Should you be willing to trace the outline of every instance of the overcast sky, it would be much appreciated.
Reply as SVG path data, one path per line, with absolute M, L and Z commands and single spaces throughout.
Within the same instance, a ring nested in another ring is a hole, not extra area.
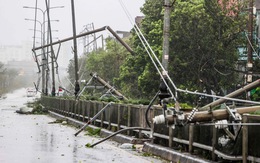
M 83 30 L 83 26 L 89 24 L 94 23 L 95 28 L 100 28 L 107 25 L 111 27 L 115 32 L 116 30 L 129 31 L 132 27 L 132 26 L 129 20 L 119 2 L 119 0 L 74 0 L 75 6 L 76 18 L 77 34 Z M 28 29 L 33 29 L 33 21 L 26 21 L 25 18 L 30 19 L 34 19 L 34 9 L 28 9 L 22 7 L 27 6 L 34 7 L 36 0 L 0 0 L 0 20 L 1 24 L 0 29 L 0 45 L 19 45 L 23 41 L 32 40 L 33 35 L 33 31 Z M 59 22 L 52 22 L 52 30 L 60 30 L 57 32 L 53 32 L 53 37 L 59 37 L 59 39 L 67 38 L 72 36 L 72 31 L 71 4 L 71 0 L 51 0 L 51 7 L 64 6 L 64 8 L 56 8 L 50 10 L 51 14 L 51 20 L 59 20 Z M 145 0 L 122 0 L 124 3 L 133 20 L 136 16 L 140 16 L 144 15 L 140 12 L 140 8 L 143 5 Z M 38 7 L 45 11 L 45 0 L 38 0 Z M 42 12 L 38 12 L 38 19 L 41 23 L 43 21 Z M 40 30 L 40 23 L 37 23 L 37 29 Z M 36 35 L 40 37 L 40 32 Z M 110 32 L 104 32 L 107 34 Z

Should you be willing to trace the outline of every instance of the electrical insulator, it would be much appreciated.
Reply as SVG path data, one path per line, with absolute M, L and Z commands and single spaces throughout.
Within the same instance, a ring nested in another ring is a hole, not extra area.
M 156 116 L 153 118 L 153 122 L 156 124 L 161 124 L 165 123 L 165 119 L 164 115 L 158 115 L 160 116 Z
M 223 129 L 228 127 L 228 121 L 226 120 L 219 120 L 221 121 L 217 121 L 215 124 L 215 128 L 222 129 Z
M 199 110 L 195 108 L 194 108 L 191 112 L 188 117 L 187 116 L 188 121 L 192 121 L 195 115 L 195 113 Z

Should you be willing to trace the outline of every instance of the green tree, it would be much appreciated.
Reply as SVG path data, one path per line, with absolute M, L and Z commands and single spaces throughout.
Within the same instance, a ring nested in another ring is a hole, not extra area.
M 160 78 L 153 65 L 143 46 L 135 32 L 136 31 L 132 31 L 132 35 L 133 35 L 131 40 L 132 44 L 132 48 L 135 50 L 135 54 L 127 56 L 125 61 L 121 68 L 119 80 L 120 81 L 120 85 L 124 92 L 128 92 L 128 96 L 135 98 L 149 98 L 153 96 L 158 91 L 160 80 Z M 161 56 L 162 52 L 162 28 L 163 24 L 162 22 L 163 16 L 162 11 L 163 1 L 159 0 L 147 0 L 141 10 L 145 16 L 145 17 L 142 21 L 141 25 L 141 29 L 143 33 L 145 38 L 147 39 L 156 55 Z
M 14 69 L 7 69 L 4 64 L 0 62 L 0 91 L 0 95 L 16 89 L 19 88 L 23 87 L 25 85 L 21 85 L 24 84 L 20 78 L 17 78 L 18 74 L 18 71 Z M 27 81 L 28 83 L 28 78 Z
M 241 33 L 246 29 L 246 19 L 244 14 L 239 13 L 241 6 L 240 4 L 227 10 L 222 10 L 220 5 L 213 1 L 196 0 L 190 1 L 185 1 L 177 0 L 172 11 L 171 18 L 169 74 L 172 79 L 179 88 L 186 88 L 194 90 L 206 91 L 208 94 L 212 90 L 219 93 L 224 89 L 228 89 L 232 87 L 232 83 L 236 83 L 237 74 L 230 70 L 235 68 L 238 57 L 237 46 L 245 43 L 245 39 L 243 39 Z M 160 78 L 137 36 L 133 32 L 133 47 L 136 53 L 127 57 L 125 62 L 121 68 L 120 75 L 121 86 L 126 90 L 131 91 L 131 95 L 140 98 L 153 96 L 158 90 Z M 157 56 L 161 59 L 162 53 L 163 19 L 163 1 L 159 0 L 147 0 L 141 10 L 145 16 L 142 22 L 141 29 L 146 39 Z M 232 9 L 233 16 L 228 15 Z
M 78 66 L 79 76 L 79 80 L 83 80 L 87 78 L 88 78 L 89 74 L 88 75 L 85 69 L 86 65 L 86 56 L 87 58 L 86 54 L 83 55 L 78 58 Z M 74 59 L 71 59 L 69 62 L 69 63 L 68 67 L 67 72 L 69 76 L 69 79 L 71 83 L 75 83 L 75 63 Z
M 109 36 L 106 40 L 106 49 L 104 50 L 101 49 L 95 52 L 88 54 L 86 64 L 86 70 L 89 72 L 95 72 L 104 79 L 113 83 L 114 83 L 113 79 L 119 77 L 119 69 L 124 60 L 127 54 L 128 55 L 129 54 L 121 44 L 113 38 Z
M 245 39 L 242 37 L 242 33 L 246 28 L 246 19 L 244 14 L 239 13 L 241 6 L 240 4 L 233 8 L 223 10 L 221 6 L 215 1 L 196 0 L 192 2 L 194 3 L 179 1 L 176 2 L 174 11 L 171 18 L 172 24 L 172 44 L 171 65 L 175 65 L 177 66 L 172 66 L 170 72 L 178 85 L 184 85 L 189 89 L 197 89 L 201 91 L 203 90 L 210 94 L 212 89 L 213 91 L 223 95 L 222 89 L 230 89 L 237 80 L 237 74 L 233 71 L 229 71 L 235 68 L 238 58 L 238 54 L 237 47 L 245 43 Z M 231 12 L 235 14 L 231 16 L 227 14 Z

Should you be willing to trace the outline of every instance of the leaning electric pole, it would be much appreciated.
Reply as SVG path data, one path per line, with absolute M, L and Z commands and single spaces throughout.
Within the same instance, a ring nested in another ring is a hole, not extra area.
M 161 102 L 162 99 L 170 97 L 170 94 L 168 93 L 168 89 L 166 85 L 167 81 L 168 68 L 169 56 L 169 41 L 170 23 L 170 15 L 171 9 L 170 0 L 165 0 L 164 5 L 165 9 L 164 14 L 164 19 L 163 36 L 163 43 L 162 48 L 163 46 L 162 63 L 163 68 L 162 73 L 163 79 L 162 79 L 159 87 L 160 93 L 158 96 L 159 96 Z
M 249 14 L 247 15 L 249 15 L 248 20 L 248 43 L 247 47 L 248 51 L 247 58 L 247 66 L 246 64 L 247 71 L 245 83 L 246 84 L 253 82 L 252 72 L 253 64 L 253 46 L 252 48 L 253 44 L 253 14 L 254 0 L 249 0 L 248 10 Z M 247 94 L 246 97 L 249 98 L 249 96 L 251 95 Z
M 165 0 L 164 5 L 165 10 L 164 13 L 164 19 L 163 36 L 163 45 L 162 64 L 163 68 L 162 72 L 163 78 L 161 82 L 159 87 L 160 91 L 159 98 L 162 100 L 164 98 L 170 97 L 170 94 L 168 93 L 168 89 L 166 85 L 167 81 L 168 68 L 169 56 L 169 46 L 170 28 L 170 17 L 171 9 L 172 5 L 170 4 L 170 0 Z
M 72 14 L 72 18 L 73 34 L 73 40 L 74 46 L 73 50 L 74 54 L 75 72 L 75 96 L 77 95 L 80 89 L 79 83 L 79 79 L 78 64 L 77 48 L 76 28 L 75 18 L 74 1 L 74 0 L 71 0 L 71 6 Z
M 167 75 L 165 74 L 169 72 L 168 71 L 169 54 L 169 37 L 170 33 L 169 35 L 170 29 L 170 19 L 171 7 L 170 0 L 165 0 L 165 4 L 164 5 L 165 9 L 164 16 L 164 20 L 163 37 L 163 49 L 162 64 L 166 72 L 162 71 L 163 75 Z
M 54 52 L 53 45 L 51 45 L 51 60 L 52 76 L 52 88 L 51 95 L 54 96 L 56 95 L 55 80 L 55 74 L 54 61 L 56 60 Z M 52 34 L 51 30 L 50 15 L 50 0 L 45 0 L 48 21 L 47 20 L 48 24 L 48 33 L 50 44 L 52 44 Z M 48 54 L 48 51 L 47 52 Z M 47 86 L 46 87 L 47 89 Z
M 248 64 L 252 64 L 253 62 L 252 48 L 253 36 L 253 12 L 254 0 L 249 0 L 249 12 L 248 27 L 248 57 L 247 62 Z

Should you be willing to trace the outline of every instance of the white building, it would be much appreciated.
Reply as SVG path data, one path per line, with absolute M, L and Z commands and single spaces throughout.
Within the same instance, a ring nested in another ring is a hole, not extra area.
M 33 61 L 32 53 L 31 48 L 32 47 L 31 42 L 23 42 L 22 44 L 18 46 L 16 45 L 0 45 L 0 62 L 4 63 L 5 64 L 9 61 Z

